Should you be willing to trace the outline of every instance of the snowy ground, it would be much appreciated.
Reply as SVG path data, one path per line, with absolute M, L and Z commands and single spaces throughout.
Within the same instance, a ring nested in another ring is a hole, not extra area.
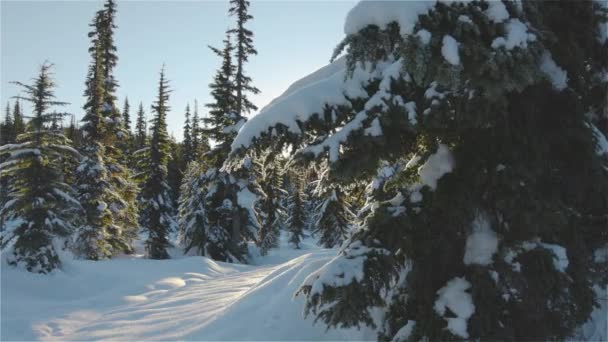
M 311 319 L 302 319 L 303 298 L 293 298 L 293 294 L 307 275 L 320 267 L 336 254 L 335 250 L 319 249 L 312 240 L 305 241 L 303 249 L 295 250 L 288 247 L 283 236 L 280 249 L 272 250 L 266 257 L 254 257 L 254 265 L 237 265 L 217 262 L 201 257 L 181 257 L 160 261 L 135 257 L 96 262 L 73 260 L 64 263 L 64 270 L 48 276 L 33 274 L 2 265 L 1 322 L 1 340 L 247 340 L 374 340 L 374 333 L 354 330 L 326 330 L 322 324 L 313 325 Z
M 8 267 L 3 261 L 1 273 L 1 323 L 0 340 L 120 340 L 124 341 L 147 340 L 375 340 L 376 334 L 370 331 L 346 330 L 326 330 L 322 324 L 313 325 L 312 319 L 303 319 L 303 298 L 293 298 L 294 293 L 308 275 L 322 266 L 336 254 L 336 250 L 320 249 L 312 239 L 306 239 L 301 250 L 291 249 L 282 235 L 280 248 L 271 250 L 268 256 L 252 258 L 255 265 L 239 265 L 217 262 L 201 257 L 182 257 L 177 250 L 172 251 L 173 259 L 160 261 L 143 259 L 141 255 L 97 262 L 74 260 L 64 261 L 64 270 L 51 275 L 38 275 Z M 597 288 L 601 306 L 595 310 L 590 321 L 575 335 L 574 340 L 600 341 L 607 338 L 608 302 L 605 290 Z

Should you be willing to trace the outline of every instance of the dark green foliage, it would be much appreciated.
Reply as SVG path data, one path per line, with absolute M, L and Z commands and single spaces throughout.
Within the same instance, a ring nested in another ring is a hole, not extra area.
M 249 56 L 258 54 L 253 45 L 253 32 L 246 28 L 245 26 L 249 20 L 254 18 L 248 13 L 250 2 L 246 0 L 230 0 L 230 7 L 229 11 L 230 15 L 236 16 L 237 27 L 228 31 L 230 33 L 235 35 L 236 39 L 236 44 L 235 48 L 236 52 L 236 69 L 234 74 L 235 102 L 234 112 L 239 116 L 244 116 L 253 110 L 257 110 L 257 107 L 247 98 L 247 93 L 258 94 L 259 90 L 251 84 L 253 80 L 245 74 L 244 65 L 248 62 Z
M 287 214 L 286 227 L 289 233 L 289 241 L 295 248 L 299 249 L 301 241 L 304 236 L 304 230 L 307 221 L 306 204 L 306 200 L 304 190 L 304 177 L 296 171 L 292 171 L 290 179 L 292 182 L 287 204 Z
M 598 131 L 605 132 L 607 81 L 605 75 L 608 45 L 598 39 L 598 23 L 606 21 L 606 11 L 593 1 L 560 2 L 524 1 L 520 10 L 515 3 L 504 3 L 510 17 L 517 18 L 529 33 L 525 44 L 508 48 L 492 42 L 509 34 L 508 21 L 491 21 L 487 14 L 490 2 L 478 1 L 466 3 L 437 3 L 429 12 L 419 16 L 413 31 L 427 30 L 431 37 L 427 45 L 417 34 L 404 35 L 396 22 L 384 28 L 371 25 L 347 37 L 335 52 L 346 50 L 349 86 L 358 86 L 362 75 L 371 75 L 362 85 L 366 95 L 348 100 L 349 105 L 325 104 L 324 111 L 297 125 L 305 132 L 300 138 L 279 125 L 273 127 L 280 137 L 268 134 L 257 143 L 270 139 L 304 145 L 305 158 L 329 156 L 332 180 L 348 184 L 371 178 L 375 169 L 380 172 L 370 185 L 361 223 L 346 242 L 339 256 L 303 286 L 300 292 L 307 295 L 307 310 L 329 326 L 349 327 L 363 324 L 378 327 L 380 340 L 392 340 L 408 322 L 416 323 L 409 340 L 560 340 L 570 338 L 577 327 L 587 320 L 596 300 L 592 287 L 606 277 L 606 265 L 595 262 L 592 254 L 608 242 L 605 219 L 608 214 L 608 159 L 597 150 Z M 447 325 L 458 315 L 455 311 L 441 314 L 436 305 L 439 291 L 457 277 L 470 284 L 463 297 L 471 296 L 475 308 L 471 317 L 464 318 L 464 332 Z M 487 261 L 466 261 L 467 245 L 478 228 L 495 237 L 498 246 Z M 460 63 L 450 64 L 442 51 L 446 34 L 456 40 Z M 344 268 L 363 269 L 364 276 L 344 281 Z M 331 144 L 336 132 L 355 126 L 336 147 Z M 400 74 L 383 75 L 390 65 L 399 67 Z M 371 309 L 382 311 L 382 321 L 373 321 Z M 379 124 L 382 134 L 367 134 L 374 123 Z M 429 181 L 429 170 L 442 170 L 433 181 Z M 367 72 L 361 69 L 364 62 L 370 62 Z M 567 74 L 567 85 L 558 79 Z
M 180 201 L 180 229 L 183 245 L 189 250 L 193 250 L 217 260 L 235 262 L 247 261 L 247 241 L 255 238 L 258 227 L 257 214 L 255 210 L 255 204 L 258 193 L 251 174 L 252 161 L 247 158 L 223 166 L 230 151 L 230 144 L 239 128 L 246 120 L 235 108 L 237 90 L 234 82 L 235 68 L 232 63 L 232 46 L 228 32 L 222 49 L 211 48 L 222 60 L 222 64 L 210 85 L 213 101 L 206 105 L 209 109 L 209 115 L 203 119 L 204 127 L 198 128 L 198 116 L 196 103 L 191 131 L 196 160 L 202 157 L 204 167 L 198 167 L 198 177 L 190 173 L 183 185 L 196 183 L 200 188 L 191 193 L 198 198 L 189 198 L 182 194 Z M 215 141 L 215 146 L 206 152 L 207 138 Z M 205 220 L 200 219 L 200 212 L 204 212 Z M 202 148 L 196 145 L 199 137 Z M 239 95 L 249 91 L 241 89 Z M 191 221 L 193 217 L 198 219 Z
M 177 208 L 177 206 L 180 194 L 180 185 L 181 187 L 184 172 L 182 168 L 184 161 L 182 160 L 183 156 L 182 145 L 177 142 L 174 137 L 171 137 L 169 142 L 170 148 L 170 159 L 167 165 L 167 183 L 170 189 L 170 195 L 172 203 L 173 208 Z
M 269 249 L 278 247 L 278 240 L 285 209 L 281 203 L 286 191 L 282 188 L 283 176 L 282 178 L 283 167 L 278 160 L 276 150 L 268 149 L 258 154 L 253 156 L 254 170 L 258 187 L 258 191 L 261 195 L 257 203 L 257 215 L 260 226 L 256 242 L 260 249 L 261 255 L 266 255 Z
M 230 144 L 236 135 L 239 127 L 243 124 L 245 120 L 236 110 L 235 85 L 233 79 L 235 68 L 232 62 L 233 47 L 230 40 L 230 35 L 227 34 L 223 42 L 224 46 L 222 50 L 210 46 L 210 48 L 216 55 L 222 59 L 222 64 L 220 69 L 216 73 L 212 82 L 209 86 L 214 102 L 205 105 L 209 110 L 208 116 L 202 120 L 205 125 L 204 132 L 205 136 L 215 141 L 216 145 L 211 155 L 206 158 L 214 167 L 221 167 L 230 150 Z
M 188 103 L 185 112 L 185 121 L 183 131 L 183 158 L 182 169 L 185 170 L 188 164 L 194 160 L 194 150 L 192 136 L 192 128 L 190 118 L 190 107 Z
M 135 135 L 134 139 L 135 149 L 139 150 L 145 147 L 147 143 L 147 125 L 146 116 L 143 108 L 143 104 L 140 103 L 138 111 L 137 119 L 135 129 Z
M 13 118 L 11 112 L 10 103 L 7 102 L 6 112 L 5 115 L 4 120 L 0 126 L 0 145 L 14 143 L 16 138 L 15 134 L 15 130 Z
M 128 103 L 128 98 L 125 98 L 123 110 L 122 114 L 123 118 L 123 124 L 126 131 L 130 134 L 131 130 L 130 108 L 129 101 Z
M 151 109 L 155 114 L 151 121 L 151 133 L 150 146 L 146 154 L 146 160 L 143 173 L 145 177 L 140 195 L 140 225 L 144 231 L 148 231 L 148 238 L 146 242 L 146 249 L 148 257 L 155 259 L 169 259 L 167 248 L 171 245 L 168 239 L 169 233 L 175 229 L 174 210 L 170 194 L 171 190 L 167 182 L 167 167 L 170 157 L 170 140 L 167 132 L 166 115 L 170 109 L 168 103 L 170 90 L 162 67 L 160 76 L 157 99 Z
M 321 200 L 316 209 L 314 214 L 316 218 L 313 233 L 318 236 L 318 242 L 325 248 L 339 247 L 347 237 L 352 227 L 354 219 L 354 215 L 349 208 L 350 206 L 347 201 L 347 196 L 338 186 L 330 186 L 325 189 L 319 189 L 320 194 L 319 197 Z
M 1 176 L 10 178 L 7 196 L 9 200 L 0 213 L 4 219 L 2 230 L 2 248 L 10 247 L 8 264 L 25 267 L 29 272 L 48 273 L 61 265 L 56 248 L 60 247 L 52 242 L 56 238 L 64 238 L 73 232 L 76 215 L 81 207 L 72 196 L 72 188 L 63 181 L 64 175 L 59 161 L 78 158 L 78 153 L 69 146 L 70 142 L 61 131 L 50 129 L 51 123 L 66 114 L 48 111 L 53 107 L 67 104 L 55 100 L 54 91 L 55 86 L 50 73 L 51 64 L 42 64 L 38 77 L 34 79 L 32 85 L 14 82 L 23 88 L 24 96 L 20 96 L 19 99 L 32 103 L 33 111 L 30 123 L 26 132 L 18 136 L 17 144 L 2 145 L 0 153 L 9 155 L 1 168 Z
M 79 255 L 94 260 L 111 257 L 121 252 L 132 252 L 132 242 L 137 236 L 136 186 L 131 180 L 131 174 L 122 162 L 125 158 L 122 151 L 129 151 L 129 133 L 123 125 L 121 115 L 115 105 L 116 98 L 114 94 L 117 86 L 113 73 L 117 60 L 113 37 L 115 6 L 112 0 L 108 0 L 103 9 L 97 12 L 91 25 L 93 29 L 89 34 L 92 45 L 89 50 L 92 59 L 86 82 L 85 94 L 87 100 L 84 106 L 85 112 L 82 128 L 84 135 L 81 151 L 84 157 L 77 171 L 77 187 L 80 201 L 85 209 L 85 222 L 79 230 L 76 248 Z

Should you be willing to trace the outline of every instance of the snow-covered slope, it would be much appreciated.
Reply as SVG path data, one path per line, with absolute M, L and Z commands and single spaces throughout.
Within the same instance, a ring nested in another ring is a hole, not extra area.
M 64 264 L 64 271 L 49 275 L 37 275 L 2 265 L 1 340 L 332 340 L 375 339 L 371 331 L 366 334 L 355 330 L 331 330 L 327 332 L 322 324 L 313 325 L 311 318 L 303 319 L 303 299 L 292 296 L 305 277 L 335 256 L 336 250 L 318 249 L 310 239 L 301 250 L 294 250 L 286 246 L 284 237 L 281 249 L 272 250 L 268 256 L 255 258 L 256 266 L 219 263 L 203 257 L 187 257 L 169 260 L 121 259 L 96 262 L 71 260 Z

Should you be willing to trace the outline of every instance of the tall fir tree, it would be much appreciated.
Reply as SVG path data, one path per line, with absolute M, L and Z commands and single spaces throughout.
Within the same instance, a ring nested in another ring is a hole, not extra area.
M 182 242 L 188 249 L 196 251 L 217 260 L 236 262 L 247 261 L 247 246 L 246 241 L 254 239 L 259 226 L 255 205 L 257 198 L 256 188 L 251 182 L 251 159 L 246 158 L 233 163 L 225 168 L 222 167 L 228 156 L 230 144 L 240 126 L 246 120 L 235 113 L 235 101 L 233 77 L 235 68 L 232 63 L 232 53 L 233 49 L 227 32 L 223 50 L 210 47 L 222 60 L 222 64 L 210 85 L 213 101 L 205 106 L 210 109 L 208 116 L 203 119 L 204 127 L 201 132 L 201 136 L 214 140 L 215 146 L 205 155 L 204 162 L 207 168 L 198 167 L 198 178 L 190 174 L 183 184 L 194 183 L 203 184 L 201 190 L 191 194 L 200 198 L 192 199 L 182 196 L 182 210 L 180 210 L 180 233 L 185 238 Z M 192 226 L 185 218 L 197 216 L 199 212 L 205 212 L 205 220 L 197 220 L 201 226 Z
M 170 193 L 170 188 L 167 182 L 167 167 L 170 157 L 170 143 L 167 131 L 166 116 L 170 109 L 168 103 L 170 90 L 163 66 L 161 70 L 157 98 L 152 108 L 155 114 L 151 121 L 151 135 L 145 168 L 146 179 L 143 184 L 140 196 L 140 227 L 149 234 L 146 243 L 146 251 L 149 258 L 156 259 L 166 259 L 170 257 L 166 249 L 170 247 L 169 234 L 176 225 L 174 218 L 174 210 Z
M 208 138 L 205 133 L 203 127 L 200 126 L 202 121 L 199 115 L 198 106 L 198 102 L 195 98 L 194 105 L 194 112 L 192 117 L 190 134 L 192 143 L 192 158 L 195 160 L 200 160 L 203 156 L 209 149 L 209 145 Z
M 315 209 L 314 213 L 316 220 L 314 224 L 314 228 L 313 233 L 318 236 L 318 241 L 323 247 L 328 248 L 339 247 L 347 238 L 353 226 L 355 216 L 351 211 L 346 194 L 341 190 L 339 186 L 331 185 L 318 190 L 321 201 Z
M 289 243 L 293 245 L 296 249 L 300 248 L 307 220 L 306 209 L 306 199 L 304 191 L 304 177 L 291 169 L 290 178 L 292 185 L 290 194 L 287 203 L 287 213 L 286 228 L 289 233 Z
M 183 178 L 184 170 L 181 166 L 184 164 L 183 157 L 183 148 L 182 144 L 178 143 L 172 135 L 169 140 L 169 146 L 170 156 L 169 161 L 167 165 L 167 182 L 170 188 L 170 195 L 172 202 L 172 207 L 177 209 L 179 200 L 181 183 Z
M 588 318 L 597 300 L 593 288 L 606 280 L 606 258 L 593 258 L 608 242 L 605 226 L 608 212 L 608 155 L 598 143 L 606 138 L 594 124 L 600 123 L 606 99 L 608 80 L 601 76 L 606 71 L 608 47 L 598 29 L 608 21 L 607 12 L 598 2 L 478 1 L 470 2 L 368 2 L 357 5 L 346 18 L 347 37 L 337 48 L 334 57 L 346 50 L 346 56 L 333 66 L 345 62 L 343 83 L 328 78 L 306 87 L 306 106 L 295 95 L 257 115 L 256 125 L 242 127 L 234 147 L 284 139 L 304 146 L 298 149 L 300 156 L 326 158 L 330 162 L 332 178 L 345 183 L 372 178 L 368 200 L 357 227 L 342 248 L 338 257 L 307 278 L 299 292 L 307 297 L 306 311 L 331 327 L 371 326 L 377 329 L 380 340 L 568 340 Z M 370 13 L 386 13 L 396 21 L 378 22 Z M 394 12 L 410 13 L 407 17 L 393 17 Z M 302 135 L 286 127 L 303 129 Z
M 123 115 L 123 122 L 125 130 L 130 134 L 131 132 L 131 128 L 130 109 L 130 105 L 128 99 L 128 97 L 125 97 L 123 108 L 122 117 Z
M 143 103 L 140 102 L 138 111 L 136 124 L 135 129 L 135 146 L 136 150 L 143 149 L 147 144 L 147 124 L 146 115 L 143 107 Z
M 50 123 L 65 114 L 50 111 L 52 107 L 68 104 L 55 100 L 54 90 L 55 86 L 50 70 L 53 65 L 46 63 L 41 66 L 39 74 L 31 85 L 18 82 L 14 82 L 23 88 L 24 96 L 18 96 L 19 99 L 32 103 L 33 111 L 28 130 L 19 136 L 17 144 L 11 144 L 0 146 L 0 154 L 9 154 L 7 160 L 3 163 L 0 171 L 2 178 L 8 177 L 12 180 L 9 185 L 8 194 L 9 201 L 5 204 L 0 213 L 6 222 L 10 220 L 13 224 L 2 227 L 2 249 L 8 248 L 8 264 L 26 268 L 29 272 L 48 273 L 61 266 L 57 248 L 64 248 L 56 239 L 64 239 L 73 231 L 80 205 L 73 195 L 72 187 L 63 181 L 62 169 L 57 160 L 78 158 L 78 152 L 69 146 L 70 142 L 60 130 L 50 130 Z
M 15 138 L 19 135 L 25 132 L 26 128 L 26 126 L 21 107 L 19 99 L 17 99 L 14 104 L 13 111 L 14 136 Z
M 6 112 L 5 113 L 4 120 L 0 126 L 0 145 L 9 144 L 15 142 L 15 128 L 13 118 L 11 112 L 10 104 L 11 103 L 7 102 Z
M 235 52 L 236 58 L 236 69 L 234 75 L 235 97 L 235 113 L 239 116 L 243 117 L 251 111 L 258 108 L 252 103 L 248 97 L 247 93 L 257 94 L 261 91 L 253 86 L 251 77 L 247 76 L 244 68 L 249 59 L 249 56 L 258 54 L 253 45 L 253 32 L 244 26 L 254 17 L 248 13 L 250 2 L 246 0 L 230 0 L 229 14 L 236 17 L 236 27 L 228 31 L 236 36 L 236 41 Z
M 285 214 L 285 209 L 282 204 L 285 192 L 283 188 L 282 165 L 278 162 L 277 154 L 275 150 L 271 148 L 252 156 L 253 168 L 260 195 L 256 205 L 259 228 L 256 241 L 262 255 L 266 255 L 269 249 L 278 247 L 280 230 L 283 222 L 282 218 Z
M 190 117 L 190 105 L 188 104 L 185 110 L 185 121 L 183 129 L 183 163 L 182 167 L 184 171 L 188 164 L 194 160 L 194 152 L 192 136 L 192 127 Z
M 222 241 L 230 241 L 226 231 L 220 227 L 214 225 L 215 231 L 210 231 L 210 227 L 206 212 L 207 208 L 205 203 L 206 197 L 204 189 L 206 181 L 205 170 L 200 162 L 194 160 L 188 164 L 182 183 L 179 204 L 179 217 L 178 221 L 179 231 L 179 241 L 186 254 L 191 253 L 198 255 L 207 256 L 216 259 L 225 248 L 219 244 L 219 251 L 213 250 L 216 247 L 215 240 Z
M 211 90 L 211 94 L 215 101 L 206 105 L 209 110 L 208 116 L 203 119 L 206 128 L 204 131 L 206 136 L 215 141 L 216 145 L 213 152 L 209 157 L 209 162 L 215 167 L 221 167 L 229 152 L 230 144 L 234 138 L 239 127 L 245 122 L 244 118 L 241 118 L 236 111 L 236 107 L 235 86 L 233 78 L 236 69 L 232 61 L 232 55 L 234 51 L 229 33 L 227 33 L 223 43 L 223 50 L 210 46 L 209 47 L 216 55 L 222 59 L 222 63 L 220 69 L 216 72 L 213 82 L 208 86 Z
M 91 41 L 90 53 L 92 60 L 86 82 L 85 95 L 87 99 L 84 108 L 86 112 L 82 127 L 85 134 L 82 152 L 85 157 L 77 170 L 78 193 L 86 212 L 86 223 L 82 225 L 78 238 L 78 250 L 83 257 L 96 260 L 113 256 L 121 252 L 132 253 L 132 242 L 137 236 L 137 219 L 136 186 L 131 180 L 131 174 L 122 162 L 124 158 L 121 147 L 127 143 L 128 133 L 123 126 L 122 117 L 115 104 L 116 99 L 115 94 L 117 84 L 112 74 L 117 62 L 116 49 L 113 43 L 114 16 L 116 11 L 114 1 L 108 0 L 104 5 L 104 9 L 97 12 L 91 25 L 92 31 L 88 34 Z

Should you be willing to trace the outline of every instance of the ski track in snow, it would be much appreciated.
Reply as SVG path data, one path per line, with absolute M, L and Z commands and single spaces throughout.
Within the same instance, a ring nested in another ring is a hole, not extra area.
M 296 340 L 375 340 L 375 335 L 371 331 L 347 330 L 341 329 L 326 331 L 323 324 L 314 325 L 312 318 L 303 319 L 304 299 L 292 297 L 305 277 L 334 257 L 338 251 L 318 248 L 312 239 L 307 239 L 299 251 L 287 246 L 287 236 L 283 234 L 280 248 L 272 249 L 267 257 L 253 256 L 252 265 L 238 265 L 218 262 L 202 257 L 179 257 L 167 260 L 151 260 L 130 257 L 97 262 L 77 260 L 66 260 L 63 271 L 50 275 L 37 275 L 2 265 L 2 301 L 1 340 L 83 341 L 92 340 Z

